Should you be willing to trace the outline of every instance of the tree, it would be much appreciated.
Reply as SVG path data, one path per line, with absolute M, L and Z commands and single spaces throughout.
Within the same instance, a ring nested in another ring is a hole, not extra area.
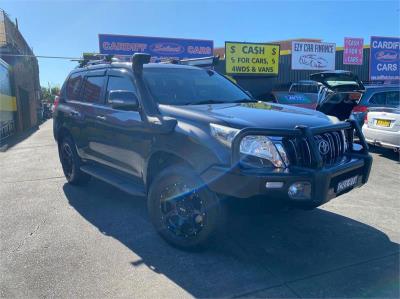
M 41 88 L 42 94 L 42 98 L 44 102 L 53 103 L 56 95 L 59 95 L 60 89 L 58 86 L 53 87 L 49 88 L 45 87 L 42 86 Z

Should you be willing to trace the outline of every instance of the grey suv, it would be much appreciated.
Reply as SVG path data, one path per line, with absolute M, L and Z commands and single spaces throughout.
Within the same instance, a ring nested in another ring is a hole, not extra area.
M 83 66 L 72 71 L 62 88 L 59 101 L 54 113 L 54 135 L 58 145 L 61 164 L 68 182 L 72 184 L 84 184 L 93 176 L 133 195 L 147 197 L 149 216 L 156 229 L 164 239 L 175 246 L 185 249 L 197 248 L 205 244 L 217 230 L 224 218 L 221 199 L 234 197 L 248 200 L 258 197 L 267 201 L 278 200 L 285 204 L 305 208 L 314 208 L 367 182 L 372 162 L 360 129 L 354 121 L 333 123 L 324 113 L 301 108 L 258 102 L 250 97 L 244 90 L 213 70 L 178 64 L 152 64 L 148 55 L 135 53 L 132 63 L 111 62 L 101 61 Z M 362 147 L 353 143 L 354 132 L 361 139 Z

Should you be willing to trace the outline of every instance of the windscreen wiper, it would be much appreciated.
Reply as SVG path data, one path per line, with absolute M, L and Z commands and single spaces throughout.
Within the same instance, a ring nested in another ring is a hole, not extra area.
M 216 100 L 208 99 L 210 100 L 206 100 L 193 102 L 188 103 L 187 105 L 194 105 L 211 104 L 216 104 L 227 103 L 226 101 Z
M 258 100 L 249 98 L 243 98 L 245 99 L 240 99 L 233 102 L 234 103 L 253 103 L 258 102 Z

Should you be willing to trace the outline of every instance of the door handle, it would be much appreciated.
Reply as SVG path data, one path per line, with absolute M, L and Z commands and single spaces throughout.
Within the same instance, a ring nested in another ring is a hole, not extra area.
M 96 119 L 102 120 L 106 120 L 106 116 L 102 115 L 98 115 L 97 114 Z

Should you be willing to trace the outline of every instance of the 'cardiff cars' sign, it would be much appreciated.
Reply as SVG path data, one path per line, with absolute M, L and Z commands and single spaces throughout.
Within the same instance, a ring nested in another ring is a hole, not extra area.
M 372 36 L 370 43 L 370 80 L 400 80 L 400 38 L 390 37 L 380 37 Z
M 213 55 L 213 40 L 182 39 L 155 37 L 131 36 L 121 35 L 99 34 L 99 46 L 101 54 L 110 54 L 120 56 L 130 57 L 135 53 L 149 53 L 152 57 L 152 62 L 172 59 L 184 59 L 208 57 Z
M 335 63 L 336 43 L 309 42 L 304 42 L 292 41 L 291 61 L 292 69 L 295 70 L 335 70 Z

